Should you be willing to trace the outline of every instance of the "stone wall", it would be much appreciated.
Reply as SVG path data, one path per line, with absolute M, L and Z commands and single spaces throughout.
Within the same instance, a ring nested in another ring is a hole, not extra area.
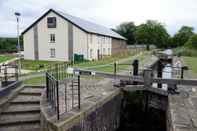
M 120 121 L 121 102 L 122 98 L 122 94 L 120 90 L 116 88 L 113 92 L 104 97 L 100 98 L 97 99 L 99 100 L 94 100 L 91 102 L 87 102 L 81 103 L 81 109 L 79 110 L 77 109 L 61 115 L 59 120 L 57 122 L 57 120 L 56 116 L 51 114 L 50 110 L 45 102 L 45 98 L 44 94 L 42 97 L 41 104 L 41 130 L 44 131 L 114 131 L 119 127 Z
M 98 108 L 94 111 L 88 115 L 83 118 L 85 119 L 80 120 L 77 124 L 70 128 L 68 131 L 104 131 L 114 131 L 119 127 L 120 119 L 120 109 L 121 97 L 119 94 L 112 99 L 103 105 L 99 108 Z

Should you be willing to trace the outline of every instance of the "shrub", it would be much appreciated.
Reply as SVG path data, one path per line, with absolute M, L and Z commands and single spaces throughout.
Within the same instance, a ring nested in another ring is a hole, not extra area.
M 197 49 L 197 35 L 192 35 L 194 36 L 190 37 L 190 39 L 186 42 L 184 46 L 187 48 L 192 49 Z

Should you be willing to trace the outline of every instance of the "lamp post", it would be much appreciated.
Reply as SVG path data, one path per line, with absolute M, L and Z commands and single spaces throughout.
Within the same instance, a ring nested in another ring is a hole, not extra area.
M 19 29 L 19 18 L 21 15 L 19 12 L 15 12 L 15 14 L 17 22 L 17 38 L 18 40 L 17 47 L 19 60 L 18 64 L 19 70 L 19 74 L 21 74 L 21 51 L 20 42 Z

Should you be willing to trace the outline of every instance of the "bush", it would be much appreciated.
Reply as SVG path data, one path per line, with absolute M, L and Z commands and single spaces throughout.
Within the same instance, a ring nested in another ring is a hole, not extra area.
M 193 35 L 185 44 L 184 46 L 187 48 L 192 49 L 197 49 L 197 35 Z

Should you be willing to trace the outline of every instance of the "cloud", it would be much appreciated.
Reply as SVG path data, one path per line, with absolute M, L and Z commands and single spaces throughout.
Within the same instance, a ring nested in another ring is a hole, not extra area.
M 21 31 L 23 30 L 40 16 L 47 10 L 50 8 L 52 8 L 64 11 L 69 14 L 83 18 L 99 24 L 104 25 L 110 28 L 114 28 L 115 27 L 122 22 L 127 21 L 134 21 L 138 25 L 144 22 L 149 19 L 157 20 L 165 24 L 168 30 L 171 34 L 175 33 L 182 25 L 186 25 L 193 26 L 197 28 L 197 17 L 194 15 L 197 10 L 197 1 L 195 0 L 134 0 L 75 0 L 70 1 L 66 0 L 27 0 L 23 1 L 19 0 L 0 0 L 0 26 L 2 27 L 0 31 L 0 35 L 9 35 L 16 36 L 16 19 L 13 12 L 17 11 L 21 12 L 22 16 L 21 21 Z

